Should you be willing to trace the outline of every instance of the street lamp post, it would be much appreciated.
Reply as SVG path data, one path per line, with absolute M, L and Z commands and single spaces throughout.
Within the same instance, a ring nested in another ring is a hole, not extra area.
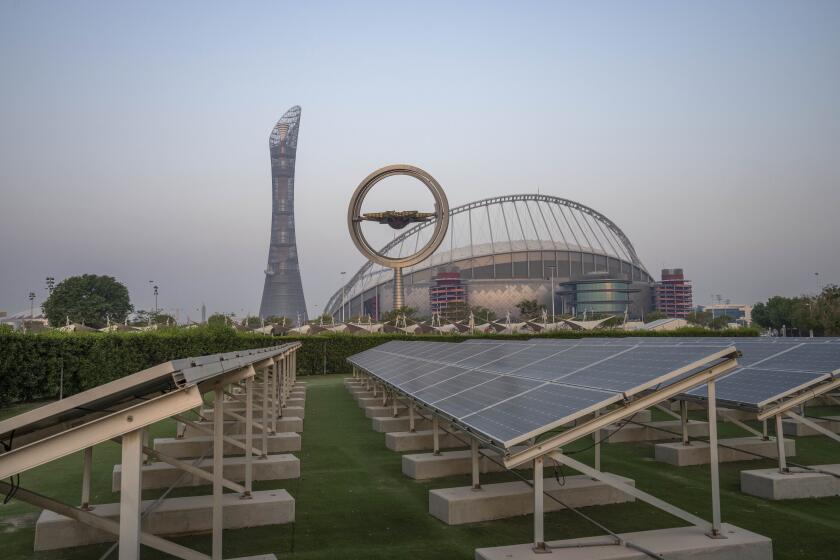
M 154 285 L 153 288 L 155 300 L 155 305 L 154 312 L 156 316 L 158 313 L 158 301 L 159 287 L 156 285 Z
M 46 277 L 46 284 L 50 297 L 51 295 L 55 285 L 55 281 L 54 277 L 50 276 Z
M 37 295 L 33 292 L 31 290 L 28 294 L 28 298 L 30 302 L 30 320 L 34 319 L 34 300 L 36 296 Z
M 555 272 L 556 266 L 550 266 L 546 268 L 548 268 L 551 270 L 551 274 L 550 279 L 551 283 L 550 292 L 551 296 L 552 312 L 552 324 L 556 324 L 555 309 L 555 294 L 554 290 L 555 278 Z
M 347 271 L 341 271 L 340 273 L 342 277 L 342 298 L 341 319 L 343 324 L 345 321 L 346 290 L 346 285 L 344 282 L 344 277 Z

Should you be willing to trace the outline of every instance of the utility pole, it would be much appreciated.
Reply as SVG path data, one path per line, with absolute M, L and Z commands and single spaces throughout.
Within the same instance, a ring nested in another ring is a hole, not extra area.
M 30 320 L 34 319 L 34 300 L 36 296 L 35 292 L 30 291 L 28 295 L 28 298 L 30 302 Z

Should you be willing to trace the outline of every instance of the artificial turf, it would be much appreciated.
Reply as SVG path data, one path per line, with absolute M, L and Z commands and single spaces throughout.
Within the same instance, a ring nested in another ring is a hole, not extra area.
M 301 459 L 301 477 L 295 480 L 254 483 L 255 489 L 286 488 L 296 500 L 296 520 L 293 524 L 229 531 L 224 533 L 224 556 L 228 558 L 274 552 L 278 558 L 311 559 L 380 559 L 404 556 L 416 559 L 473 558 L 474 548 L 530 542 L 532 527 L 532 516 L 458 526 L 447 526 L 428 514 L 428 490 L 470 484 L 468 475 L 418 482 L 401 475 L 401 456 L 384 447 L 384 435 L 371 431 L 371 423 L 343 386 L 343 374 L 303 378 L 308 384 Z M 840 497 L 771 502 L 741 494 L 738 477 L 741 469 L 773 468 L 774 460 L 720 464 L 723 521 L 772 537 L 776 559 L 834 559 L 840 557 Z M 653 449 L 651 444 L 606 444 L 602 452 L 602 469 L 635 479 L 636 486 L 706 519 L 710 518 L 709 466 L 674 467 L 652 461 Z M 0 507 L 0 533 L 4 536 L 0 559 L 98 559 L 110 545 L 97 545 L 62 551 L 32 553 L 37 510 L 15 500 Z M 21 475 L 21 486 L 73 504 L 79 501 L 82 458 L 78 453 Z M 637 502 L 584 509 L 587 514 L 617 533 L 678 526 L 683 522 L 645 504 Z M 92 495 L 94 503 L 118 501 L 118 494 L 111 492 L 111 469 L 120 457 L 118 444 L 106 443 L 95 447 Z M 602 534 L 571 511 L 545 514 L 546 538 L 550 540 Z M 796 462 L 807 464 L 840 463 L 840 445 L 821 437 L 798 438 Z M 209 534 L 173 539 L 209 554 Z M 166 421 L 152 427 L 152 437 L 173 436 L 175 424 Z M 210 487 L 177 488 L 171 496 L 205 494 Z M 483 475 L 483 483 L 514 480 L 508 472 Z M 721 422 L 721 437 L 743 435 L 738 428 Z M 167 558 L 162 554 L 144 547 L 143 558 Z M 591 465 L 591 449 L 576 456 Z M 12 411 L 0 409 L 0 418 L 23 411 L 23 407 Z M 146 499 L 159 495 L 159 490 L 144 491 Z M 815 409 L 817 415 L 831 412 Z

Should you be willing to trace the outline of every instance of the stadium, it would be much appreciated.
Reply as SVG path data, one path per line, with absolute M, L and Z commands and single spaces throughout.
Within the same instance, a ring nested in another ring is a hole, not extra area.
M 517 304 L 524 300 L 535 300 L 550 312 L 567 316 L 617 314 L 640 318 L 653 307 L 654 281 L 638 257 L 630 240 L 616 224 L 596 210 L 571 200 L 540 194 L 521 194 L 488 198 L 452 208 L 446 239 L 428 260 L 403 270 L 406 307 L 416 308 L 418 316 L 428 317 L 436 313 L 447 319 L 461 319 L 473 308 L 486 308 L 500 317 L 519 315 Z M 339 321 L 369 315 L 376 319 L 393 307 L 393 270 L 368 262 L 331 296 L 324 311 Z M 384 246 L 380 252 L 391 257 L 410 255 L 427 242 L 433 230 L 434 220 L 413 225 Z

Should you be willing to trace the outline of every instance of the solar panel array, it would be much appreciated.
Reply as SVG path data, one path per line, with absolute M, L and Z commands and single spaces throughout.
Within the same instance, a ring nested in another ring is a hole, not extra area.
M 555 347 L 563 347 L 573 344 L 600 346 L 624 345 L 629 341 L 648 347 L 667 346 L 719 348 L 734 345 L 743 354 L 739 359 L 739 368 L 721 377 L 716 383 L 717 401 L 727 405 L 756 411 L 785 397 L 840 375 L 840 338 L 781 338 L 759 337 L 755 338 L 687 337 L 629 337 L 624 339 L 609 338 L 573 339 L 536 339 L 528 342 Z M 705 385 L 689 391 L 686 396 L 702 399 L 708 398 Z
M 506 448 L 631 396 L 657 387 L 688 371 L 695 371 L 721 362 L 735 350 L 730 347 L 699 347 L 668 345 L 646 346 L 629 341 L 607 344 L 546 344 L 494 341 L 475 344 L 393 341 L 350 357 L 348 361 L 409 396 L 451 418 L 463 426 Z

